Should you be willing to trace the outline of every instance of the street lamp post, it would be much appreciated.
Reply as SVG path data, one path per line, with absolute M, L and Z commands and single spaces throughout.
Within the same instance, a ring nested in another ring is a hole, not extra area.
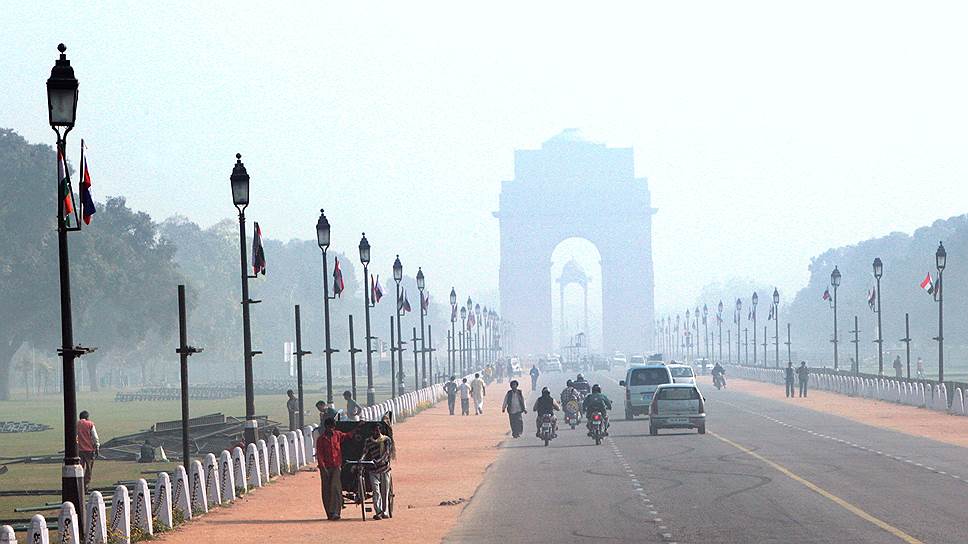
M 375 391 L 373 381 L 372 354 L 372 350 L 371 346 L 372 340 L 370 318 L 370 298 L 368 276 L 368 267 L 371 257 L 371 249 L 364 232 L 359 245 L 360 260 L 364 267 L 364 291 L 365 313 L 365 339 L 367 371 L 367 405 L 372 406 L 375 402 Z
M 718 304 L 717 314 L 718 332 L 718 349 L 719 353 L 718 362 L 722 362 L 722 326 L 723 320 L 722 316 L 723 312 L 723 303 L 721 299 Z
M 686 352 L 685 357 L 687 365 L 691 356 L 690 327 L 691 329 L 691 312 L 688 308 L 685 312 L 684 330 L 685 328 L 684 337 L 686 345 Z
M 831 274 L 831 285 L 834 289 L 833 296 L 833 337 L 832 341 L 834 349 L 834 369 L 836 372 L 839 368 L 839 353 L 838 346 L 839 340 L 838 335 L 837 292 L 841 282 L 841 274 L 835 264 L 835 268 Z
M 946 252 L 943 245 L 940 241 L 936 253 L 936 267 L 938 271 L 937 283 L 935 287 L 935 293 L 938 304 L 938 334 L 937 338 L 938 344 L 938 351 L 939 383 L 944 383 L 944 347 L 943 324 L 943 294 L 942 279 L 943 271 L 946 265 Z
M 255 416 L 252 357 L 259 352 L 253 351 L 251 344 L 250 305 L 260 302 L 250 299 L 248 281 L 251 277 L 248 271 L 248 262 L 246 246 L 245 210 L 249 202 L 249 184 L 250 180 L 240 154 L 236 154 L 237 161 L 230 178 L 233 202 L 238 211 L 240 238 L 241 278 L 243 322 L 244 378 L 246 420 L 244 424 L 244 439 L 246 443 L 255 443 L 258 439 L 258 424 Z
M 474 347 L 473 323 L 465 331 L 466 344 L 468 352 L 468 360 L 470 368 L 476 368 L 476 365 L 480 365 L 480 360 L 475 361 L 474 352 Z M 471 297 L 468 297 L 466 304 L 466 309 L 468 313 L 468 319 L 472 319 L 473 313 L 473 303 Z
M 758 295 L 755 291 L 752 295 L 752 309 L 753 331 L 753 339 L 754 351 L 753 366 L 757 366 L 757 355 L 756 351 L 757 339 L 757 317 L 756 313 L 758 302 Z M 766 366 L 766 362 L 764 359 L 764 366 Z
M 881 259 L 878 257 L 873 260 L 873 272 L 876 282 L 876 288 L 877 320 L 877 338 L 875 342 L 878 344 L 878 375 L 883 375 L 883 349 L 882 326 L 881 291 L 880 282 L 883 272 L 883 265 Z
M 736 303 L 736 314 L 737 338 L 736 337 L 737 345 L 737 356 L 736 360 L 738 365 L 740 362 L 741 355 L 740 346 L 740 335 L 741 317 L 742 303 L 741 299 L 737 298 Z M 754 342 L 754 353 L 755 351 L 755 340 Z
M 460 318 L 462 322 L 461 343 L 461 350 L 462 372 L 464 375 L 471 369 L 471 363 L 470 354 L 466 353 L 468 344 L 468 339 L 466 323 L 467 313 L 467 306 L 462 306 L 460 310 Z
M 333 352 L 331 345 L 331 335 L 329 301 L 330 300 L 327 252 L 330 244 L 330 225 L 322 208 L 316 225 L 317 241 L 322 253 L 323 281 L 324 295 L 323 303 L 324 317 L 325 361 L 327 403 L 333 403 L 332 368 L 331 356 Z
M 481 308 L 480 303 L 476 304 L 474 309 L 475 319 L 475 347 L 477 351 L 476 358 L 479 363 L 483 361 L 482 357 L 481 342 Z
M 778 309 L 780 296 L 776 287 L 773 294 L 773 319 L 775 323 L 775 333 L 774 337 L 775 351 L 775 356 L 776 368 L 780 368 L 779 355 L 779 340 L 778 325 L 779 321 L 778 316 Z M 764 366 L 768 365 L 764 358 Z
M 426 314 L 424 300 L 425 277 L 422 272 L 422 268 L 418 267 L 416 278 L 417 287 L 419 292 L 420 300 L 420 323 L 421 361 L 421 387 L 427 387 L 426 348 L 426 343 L 425 339 L 426 333 L 426 329 L 424 323 L 424 318 Z
M 78 90 L 78 82 L 67 58 L 65 44 L 58 44 L 60 54 L 46 83 L 49 113 L 49 123 L 56 135 L 58 169 L 63 168 L 63 174 L 58 174 L 57 215 L 61 324 L 62 347 L 58 350 L 62 358 L 62 381 L 64 432 L 64 455 L 62 471 L 62 501 L 73 503 L 80 519 L 85 513 L 83 501 L 85 493 L 84 474 L 77 449 L 77 411 L 76 406 L 75 359 L 85 351 L 74 345 L 70 284 L 70 268 L 67 232 L 78 229 L 69 227 L 65 196 L 70 194 L 69 174 L 66 165 L 66 136 L 75 125 Z
M 403 275 L 402 264 L 397 254 L 393 266 L 393 276 L 396 286 L 396 327 L 397 355 L 398 369 L 395 376 L 391 376 L 391 380 L 395 382 L 399 381 L 399 392 L 402 396 L 404 389 L 404 366 L 402 345 L 401 318 L 402 305 L 401 300 L 401 290 L 400 285 Z M 393 366 L 391 360 L 391 374 L 394 374 Z
M 457 301 L 457 294 L 453 286 L 449 298 L 449 299 L 452 310 L 451 315 L 451 366 L 450 374 L 455 376 L 455 371 L 457 368 L 457 346 L 456 325 L 457 313 L 456 309 Z
M 702 319 L 704 331 L 705 349 L 705 356 L 708 363 L 710 356 L 710 349 L 708 329 L 708 306 L 704 303 L 703 308 Z

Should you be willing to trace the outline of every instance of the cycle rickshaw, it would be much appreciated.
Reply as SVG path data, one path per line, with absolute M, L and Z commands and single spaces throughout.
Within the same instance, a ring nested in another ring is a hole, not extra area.
M 389 418 L 385 417 L 383 421 L 336 421 L 336 429 L 343 432 L 354 432 L 354 439 L 346 441 L 342 446 L 343 460 L 341 474 L 341 481 L 343 492 L 342 500 L 344 508 L 356 506 L 360 508 L 361 518 L 366 521 L 367 511 L 373 512 L 373 496 L 367 472 L 368 468 L 373 466 L 373 461 L 363 461 L 363 445 L 366 437 L 370 434 L 373 425 L 379 425 L 383 434 L 393 439 L 392 428 L 389 423 Z M 394 506 L 394 493 L 392 471 L 388 471 L 386 488 L 380 490 L 386 516 L 392 518 Z

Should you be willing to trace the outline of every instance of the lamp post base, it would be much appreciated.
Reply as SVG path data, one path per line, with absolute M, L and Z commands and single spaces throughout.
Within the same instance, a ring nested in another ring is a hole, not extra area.
M 375 389 L 372 387 L 368 387 L 366 393 L 367 397 L 367 401 L 366 401 L 368 406 L 371 406 L 375 404 Z
M 244 424 L 244 440 L 246 444 L 254 444 L 258 442 L 258 422 L 254 419 L 247 419 Z
M 62 468 L 62 501 L 66 502 L 70 502 L 74 505 L 76 513 L 78 517 L 79 527 L 84 527 L 83 519 L 85 514 L 84 496 L 85 492 L 84 479 L 84 469 L 78 458 L 71 460 L 65 460 L 65 464 Z

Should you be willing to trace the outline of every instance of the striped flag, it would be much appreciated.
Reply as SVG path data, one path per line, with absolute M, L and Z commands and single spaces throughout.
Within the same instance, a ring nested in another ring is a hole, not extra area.
M 68 177 L 66 159 L 61 150 L 58 150 L 57 158 L 58 180 L 61 188 L 60 190 L 63 195 L 64 203 L 64 214 L 66 220 L 70 214 L 74 214 L 73 197 Z
M 875 312 L 876 300 L 876 287 L 872 287 L 869 291 L 868 296 L 868 304 L 871 310 Z
M 333 290 L 334 296 L 340 297 L 345 287 L 343 278 L 339 262 L 338 257 L 334 257 L 333 286 Z
M 929 294 L 933 295 L 935 292 L 935 285 L 929 272 L 924 279 L 920 284 L 920 287 L 924 290 Z
M 379 282 L 379 276 L 371 274 L 371 282 L 372 286 L 371 291 L 371 298 L 374 304 L 379 302 L 383 298 L 384 292 Z
M 91 191 L 91 176 L 89 170 L 87 154 L 86 153 L 87 147 L 82 138 L 81 143 L 81 169 L 80 196 L 82 213 L 82 217 L 85 224 L 90 224 L 92 216 L 97 212 Z
M 252 250 L 252 263 L 253 275 L 266 274 L 266 260 L 263 245 L 261 228 L 258 222 L 254 222 L 254 230 Z
M 831 296 L 829 290 L 830 289 L 825 289 L 825 290 L 822 296 L 822 300 L 827 301 L 831 300 Z

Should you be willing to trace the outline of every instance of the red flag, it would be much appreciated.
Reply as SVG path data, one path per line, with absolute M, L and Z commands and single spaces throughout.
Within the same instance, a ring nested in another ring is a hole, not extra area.
M 345 287 L 343 278 L 339 262 L 337 257 L 334 257 L 333 287 L 334 296 L 340 297 Z
M 935 291 L 935 287 L 929 272 L 924 279 L 920 284 L 920 287 L 925 290 L 929 294 L 933 295 Z
M 374 304 L 377 303 L 381 300 L 384 293 L 379 283 L 379 279 L 378 275 L 374 277 L 371 273 L 371 299 Z
M 404 289 L 403 295 L 403 299 L 402 308 L 405 314 L 412 311 L 411 305 L 407 297 L 406 292 Z
M 96 212 L 95 204 L 92 196 L 91 189 L 92 183 L 86 153 L 87 148 L 82 138 L 81 143 L 81 166 L 82 174 L 80 185 L 80 194 L 82 214 L 83 220 L 85 224 L 90 224 L 92 217 Z
M 61 151 L 58 149 L 57 159 L 58 177 L 58 181 L 61 186 L 61 190 L 64 200 L 64 211 L 65 219 L 70 215 L 74 213 L 72 193 L 67 173 L 66 159 Z
M 822 300 L 827 301 L 831 299 L 831 295 L 830 294 L 829 289 L 825 289 L 825 290 L 822 296 Z

